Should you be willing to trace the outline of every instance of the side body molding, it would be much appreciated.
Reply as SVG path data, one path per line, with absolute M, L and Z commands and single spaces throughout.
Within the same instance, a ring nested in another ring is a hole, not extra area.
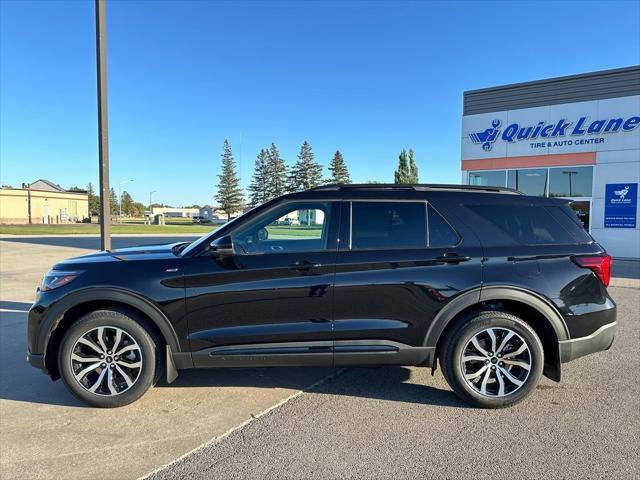
M 109 287 L 94 287 L 73 292 L 52 306 L 43 321 L 39 330 L 38 341 L 38 352 L 46 352 L 51 332 L 57 327 L 66 312 L 77 305 L 93 301 L 111 301 L 130 306 L 143 313 L 157 326 L 171 350 L 174 354 L 181 351 L 180 343 L 173 327 L 162 311 L 147 299 L 130 291 Z

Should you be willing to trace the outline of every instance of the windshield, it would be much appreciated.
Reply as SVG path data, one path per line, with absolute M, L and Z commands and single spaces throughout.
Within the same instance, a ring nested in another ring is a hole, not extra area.
M 201 246 L 210 242 L 211 237 L 215 231 L 219 230 L 219 229 L 230 225 L 236 223 L 239 219 L 243 218 L 245 214 L 242 214 L 214 229 L 211 232 L 207 233 L 198 239 L 191 243 L 185 248 L 182 250 L 181 255 L 183 256 L 188 255 L 193 252 L 200 248 Z

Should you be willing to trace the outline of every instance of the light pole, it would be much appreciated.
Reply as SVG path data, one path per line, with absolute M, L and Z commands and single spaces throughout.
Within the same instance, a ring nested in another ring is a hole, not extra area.
M 569 176 L 569 195 L 570 197 L 573 196 L 572 191 L 572 175 L 579 173 L 576 171 L 564 171 L 561 173 L 566 174 Z
M 100 203 L 100 210 L 99 219 L 100 223 L 101 245 L 101 250 L 111 250 L 110 228 L 111 216 L 110 205 L 108 136 L 107 111 L 107 73 L 106 50 L 106 9 L 105 0 L 95 0 L 96 44 L 97 90 L 98 118 L 98 128 Z
M 125 183 L 129 182 L 133 182 L 133 179 L 129 179 L 123 181 L 118 184 L 119 207 L 119 219 L 121 222 L 122 212 L 122 201 L 121 186 Z

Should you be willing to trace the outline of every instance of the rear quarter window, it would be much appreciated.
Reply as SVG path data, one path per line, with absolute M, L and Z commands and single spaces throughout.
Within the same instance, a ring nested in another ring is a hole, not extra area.
M 526 245 L 566 244 L 587 243 L 591 241 L 589 234 L 577 225 L 567 213 L 562 211 L 561 206 L 511 205 L 494 205 L 484 204 L 482 205 L 469 205 L 468 208 L 476 214 L 493 224 L 518 243 Z

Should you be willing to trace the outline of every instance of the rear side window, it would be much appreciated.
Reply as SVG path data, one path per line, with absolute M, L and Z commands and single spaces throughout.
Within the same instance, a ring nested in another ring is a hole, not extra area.
M 443 217 L 430 205 L 428 207 L 428 245 L 431 247 L 447 247 L 456 245 L 459 241 L 459 236 Z
M 470 209 L 495 225 L 519 243 L 529 245 L 558 244 L 585 243 L 584 232 L 579 232 L 579 228 L 573 223 L 571 219 L 556 207 L 548 207 L 524 205 L 469 205 Z M 576 235 L 577 231 L 581 235 Z
M 379 249 L 420 247 L 426 247 L 426 227 L 425 223 L 426 211 L 425 202 L 352 202 L 352 208 L 351 249 Z

